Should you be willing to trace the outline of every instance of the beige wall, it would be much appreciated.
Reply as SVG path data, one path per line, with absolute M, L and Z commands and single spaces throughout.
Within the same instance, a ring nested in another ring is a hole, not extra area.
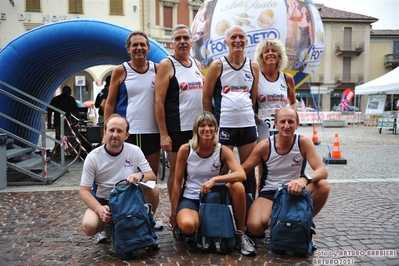
M 370 73 L 368 81 L 372 80 L 381 76 L 387 73 L 392 69 L 390 68 L 385 68 L 384 63 L 385 55 L 393 53 L 392 52 L 392 42 L 391 40 L 381 39 L 373 39 L 370 43 L 370 60 L 369 69 Z

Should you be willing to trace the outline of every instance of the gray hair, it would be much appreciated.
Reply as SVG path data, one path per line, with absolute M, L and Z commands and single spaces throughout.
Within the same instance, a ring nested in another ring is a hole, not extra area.
M 187 26 L 183 24 L 178 24 L 174 26 L 172 30 L 171 35 L 172 40 L 173 40 L 173 36 L 176 30 L 183 29 L 187 29 L 189 31 L 190 37 L 192 36 L 191 29 Z
M 265 65 L 263 59 L 263 53 L 266 46 L 271 45 L 277 50 L 278 56 L 278 60 L 277 65 L 276 67 L 278 71 L 281 71 L 286 68 L 288 62 L 288 58 L 286 54 L 285 47 L 281 41 L 282 40 L 276 39 L 265 39 L 257 45 L 254 56 L 255 61 L 257 62 L 261 70 L 263 69 Z

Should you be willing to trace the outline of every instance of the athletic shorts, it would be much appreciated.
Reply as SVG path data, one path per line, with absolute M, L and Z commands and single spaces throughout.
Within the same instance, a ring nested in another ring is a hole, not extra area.
M 189 141 L 193 136 L 193 134 L 191 130 L 190 131 L 174 132 L 170 132 L 169 135 L 172 141 L 172 152 L 178 152 L 179 148 L 184 144 L 189 142 Z
M 182 209 L 186 208 L 199 212 L 199 200 L 190 199 L 183 197 L 179 203 L 177 211 L 178 212 Z
M 255 142 L 257 139 L 257 131 L 256 126 L 252 126 L 254 127 L 234 128 L 220 128 L 219 131 L 219 141 L 222 145 L 239 147 L 247 144 Z
M 109 201 L 105 199 L 101 198 L 96 198 L 99 203 L 103 206 L 108 205 Z
M 262 191 L 260 192 L 258 197 L 260 197 L 271 200 L 272 202 L 276 191 L 277 190 L 272 190 L 270 191 Z
M 158 151 L 160 151 L 160 136 L 159 132 L 154 134 L 130 134 L 126 142 L 136 145 L 140 147 L 144 154 L 146 156 L 150 155 Z

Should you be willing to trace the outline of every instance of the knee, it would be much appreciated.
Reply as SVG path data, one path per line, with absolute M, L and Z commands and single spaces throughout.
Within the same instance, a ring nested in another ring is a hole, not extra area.
M 322 179 L 317 182 L 315 188 L 315 192 L 319 194 L 319 195 L 323 195 L 328 197 L 331 188 L 329 183 L 326 179 Z
M 95 225 L 91 222 L 87 221 L 82 221 L 82 228 L 84 232 L 87 236 L 94 236 L 97 232 L 97 226 L 93 226 Z
M 153 189 L 149 188 L 144 188 L 142 189 L 144 196 L 145 200 L 153 205 L 157 205 L 159 202 L 159 191 L 158 186 L 155 186 Z
M 234 182 L 229 184 L 228 189 L 230 197 L 234 198 L 234 195 L 238 195 L 242 194 L 243 195 L 245 194 L 245 190 L 244 186 L 242 182 Z
M 267 228 L 263 228 L 263 226 L 255 221 L 251 219 L 248 219 L 246 224 L 247 228 L 247 229 L 252 235 L 257 236 L 262 236 L 264 233 L 266 229 Z
M 180 230 L 184 233 L 188 235 L 194 233 L 198 228 L 198 226 L 193 219 L 178 219 L 177 223 Z

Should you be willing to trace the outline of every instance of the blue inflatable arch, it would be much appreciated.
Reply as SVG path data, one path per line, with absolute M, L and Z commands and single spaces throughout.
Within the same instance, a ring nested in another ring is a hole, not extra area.
M 117 65 L 130 59 L 125 48 L 125 40 L 132 30 L 103 21 L 80 19 L 59 22 L 42 26 L 29 31 L 21 35 L 12 41 L 0 51 L 0 80 L 25 92 L 45 102 L 49 103 L 58 86 L 69 77 L 77 72 L 90 67 L 108 64 Z M 41 122 L 40 113 L 29 108 L 0 94 L 0 112 L 20 121 L 36 129 L 40 129 Z M 38 141 L 39 135 L 0 116 L 0 127 L 34 143 Z M 157 63 L 167 56 L 168 52 L 158 43 L 150 38 L 150 52 L 147 58 Z M 0 83 L 0 88 L 11 93 L 16 94 L 11 90 Z M 25 96 L 17 95 L 25 100 L 30 101 Z M 46 106 L 38 106 L 45 110 Z

